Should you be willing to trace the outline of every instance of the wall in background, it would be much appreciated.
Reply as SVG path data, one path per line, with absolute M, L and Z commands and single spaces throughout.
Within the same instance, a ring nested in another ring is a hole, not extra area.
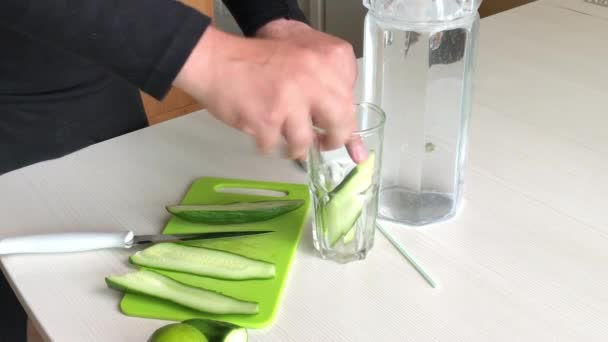
M 323 31 L 345 39 L 353 45 L 357 57 L 362 57 L 363 23 L 366 12 L 361 0 L 298 0 L 299 4 L 308 18 L 312 26 Z M 142 92 L 142 97 L 147 115 L 151 124 L 167 120 L 201 109 L 203 107 L 187 94 L 174 87 L 164 100 L 160 102 Z M 180 0 L 213 17 L 215 25 L 224 30 L 236 34 L 242 34 L 236 22 L 221 0 Z M 528 3 L 535 0 L 484 0 L 480 9 L 480 14 L 484 17 Z
M 308 18 L 312 26 L 318 29 L 342 38 L 350 42 L 353 46 L 357 57 L 361 57 L 362 51 L 363 23 L 366 11 L 361 0 L 299 0 L 298 3 Z M 181 90 L 173 88 L 164 100 L 160 102 L 142 92 L 142 97 L 147 115 L 151 124 L 159 123 L 203 108 L 201 105 Z M 241 35 L 241 31 L 234 19 L 221 0 L 180 0 L 213 17 L 215 25 L 225 31 Z M 531 2 L 536 0 L 484 0 L 480 9 L 480 15 L 484 17 Z
M 358 58 L 362 56 L 363 42 L 363 33 L 364 19 L 368 9 L 363 5 L 361 0 L 336 1 L 328 0 L 324 1 L 324 26 L 323 31 L 345 39 L 352 44 L 356 55 Z
M 300 0 L 299 3 L 314 27 L 347 40 L 353 45 L 357 57 L 361 57 L 362 53 L 363 22 L 367 10 L 363 5 L 361 0 Z M 522 5 L 529 3 L 536 0 L 484 0 L 480 8 L 480 16 L 485 17 L 491 15 Z M 214 0 L 216 11 L 216 24 L 221 28 L 230 32 L 240 34 L 241 32 L 228 10 L 223 5 L 221 0 Z

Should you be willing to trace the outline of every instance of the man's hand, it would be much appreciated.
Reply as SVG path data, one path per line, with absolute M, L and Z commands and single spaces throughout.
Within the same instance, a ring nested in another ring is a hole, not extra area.
M 257 36 L 261 38 L 275 40 L 284 40 L 306 49 L 310 50 L 322 57 L 327 65 L 330 65 L 345 84 L 353 87 L 356 80 L 357 72 L 356 60 L 353 48 L 349 43 L 339 38 L 314 29 L 304 23 L 297 21 L 281 19 L 270 22 L 258 30 Z
M 314 29 L 304 23 L 297 21 L 283 19 L 279 19 L 271 22 L 259 29 L 256 35 L 261 38 L 279 40 L 286 40 L 299 46 L 313 51 L 323 57 L 326 64 L 330 66 L 343 83 L 351 86 L 350 93 L 351 98 L 354 97 L 353 93 L 357 75 L 357 71 L 356 58 L 352 46 L 347 42 L 339 38 Z M 351 140 L 346 143 L 346 147 L 352 159 L 357 163 L 367 159 L 367 152 L 359 137 L 353 136 Z M 322 145 L 327 145 L 323 141 Z
M 210 26 L 196 47 L 176 79 L 175 84 L 204 104 L 210 113 L 223 122 L 255 137 L 259 149 L 263 152 L 268 152 L 275 148 L 282 134 L 288 145 L 290 158 L 303 159 L 313 138 L 312 123 L 328 132 L 324 143 L 327 148 L 337 148 L 350 140 L 355 124 L 353 101 L 353 88 L 356 66 L 351 46 L 339 40 L 306 27 L 296 28 L 290 33 L 298 35 L 298 39 L 270 38 L 261 31 L 260 38 L 242 38 L 222 32 Z

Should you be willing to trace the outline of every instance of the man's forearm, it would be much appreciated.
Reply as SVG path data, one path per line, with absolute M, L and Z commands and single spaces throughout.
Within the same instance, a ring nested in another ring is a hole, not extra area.
M 123 77 L 157 99 L 163 98 L 194 47 L 210 23 L 210 18 L 201 13 L 174 0 L 43 0 L 1 0 L 0 5 L 0 25 L 48 43 L 53 47 L 62 48 L 106 67 L 111 71 Z

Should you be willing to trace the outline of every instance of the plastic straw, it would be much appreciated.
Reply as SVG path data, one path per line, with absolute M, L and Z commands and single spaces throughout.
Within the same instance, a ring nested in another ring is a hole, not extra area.
M 383 228 L 380 224 L 376 223 L 378 229 L 387 239 L 408 261 L 416 270 L 426 281 L 432 288 L 438 288 L 439 284 L 432 278 L 406 249 L 403 245 L 399 242 L 387 231 Z

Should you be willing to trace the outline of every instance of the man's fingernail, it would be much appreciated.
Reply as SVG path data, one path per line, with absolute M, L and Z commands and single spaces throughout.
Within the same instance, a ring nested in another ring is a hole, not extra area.
M 365 161 L 367 158 L 367 151 L 365 148 L 364 144 L 360 142 L 354 144 L 354 146 L 352 146 L 352 152 L 353 156 L 352 157 L 355 162 L 358 163 Z

